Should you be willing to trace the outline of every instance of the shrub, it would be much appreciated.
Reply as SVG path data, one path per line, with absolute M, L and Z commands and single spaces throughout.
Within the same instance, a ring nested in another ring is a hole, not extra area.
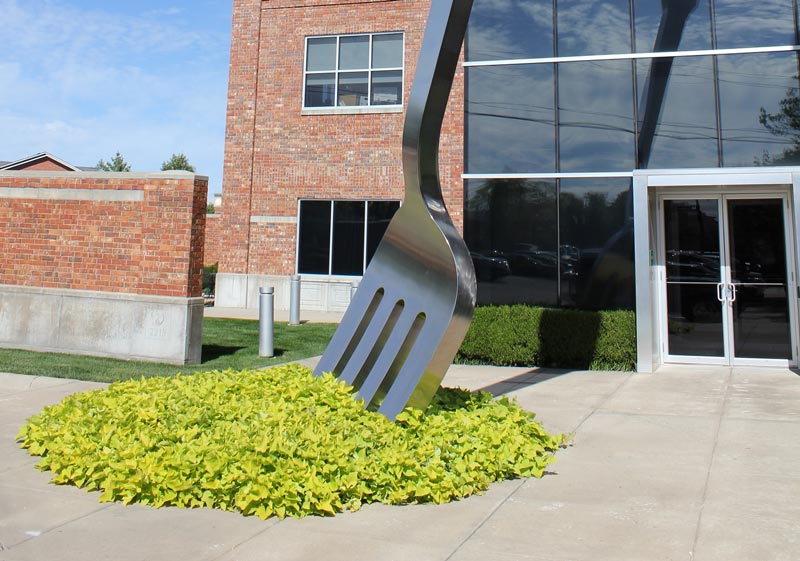
M 536 366 L 603 370 L 634 370 L 636 358 L 635 329 L 635 313 L 623 310 L 598 312 L 564 309 L 551 309 L 520 305 L 508 306 L 489 306 L 477 308 L 470 328 L 459 352 L 459 360 L 463 362 L 479 362 L 498 365 Z
M 352 389 L 332 376 L 313 377 L 309 369 L 296 365 L 286 365 L 265 370 L 209 372 L 189 376 L 161 377 L 114 383 L 107 389 L 74 395 L 32 417 L 17 437 L 30 454 L 43 456 L 37 467 L 53 472 L 53 482 L 102 491 L 101 501 L 135 502 L 156 506 L 209 507 L 266 517 L 331 515 L 344 509 L 357 510 L 363 503 L 440 503 L 482 492 L 494 480 L 541 475 L 565 437 L 548 435 L 530 414 L 506 399 L 493 400 L 488 393 L 441 388 L 427 412 L 407 409 L 392 423 L 380 414 L 364 410 L 363 401 L 353 400 Z

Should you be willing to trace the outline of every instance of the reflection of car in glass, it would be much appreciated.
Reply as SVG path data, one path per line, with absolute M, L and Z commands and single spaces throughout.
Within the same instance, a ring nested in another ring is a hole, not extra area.
M 684 251 L 667 251 L 666 261 L 667 281 L 672 288 L 669 292 L 669 309 L 680 310 L 680 314 L 689 321 L 698 322 L 721 322 L 721 303 L 717 296 L 717 283 L 721 282 L 719 254 L 714 252 Z M 764 282 L 760 264 L 737 260 L 733 266 L 734 276 L 733 282 L 736 287 L 736 310 L 740 313 L 750 303 L 763 299 L 763 287 L 752 285 Z
M 494 250 L 490 250 L 485 252 L 470 252 L 475 270 L 477 279 L 483 281 L 492 281 L 505 276 L 508 276 L 511 272 L 508 260 L 500 253 Z
M 539 250 L 537 245 L 526 243 L 520 243 L 514 245 L 512 249 L 505 253 L 509 263 L 512 273 L 516 275 L 529 276 L 546 276 L 551 274 L 555 274 L 558 268 L 558 257 L 555 252 Z

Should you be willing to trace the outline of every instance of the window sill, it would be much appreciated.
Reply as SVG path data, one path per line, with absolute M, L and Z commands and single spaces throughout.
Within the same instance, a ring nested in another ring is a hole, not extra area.
M 342 106 L 338 107 L 303 108 L 300 115 L 333 115 L 356 114 L 394 114 L 403 112 L 403 106 Z

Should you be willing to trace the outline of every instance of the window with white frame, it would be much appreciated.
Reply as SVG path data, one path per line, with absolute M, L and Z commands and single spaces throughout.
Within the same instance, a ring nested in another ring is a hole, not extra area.
M 401 106 L 403 86 L 403 53 L 404 37 L 402 32 L 310 37 L 306 38 L 306 57 L 303 108 L 385 106 Z
M 297 273 L 308 274 L 359 276 L 363 274 L 390 222 L 401 203 L 396 200 L 299 200 L 299 209 L 297 259 Z

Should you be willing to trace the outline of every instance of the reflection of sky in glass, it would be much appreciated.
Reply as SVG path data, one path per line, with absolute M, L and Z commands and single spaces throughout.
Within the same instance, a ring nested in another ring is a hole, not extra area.
M 553 65 L 548 64 L 492 67 L 473 67 L 467 69 L 466 142 L 468 173 L 549 172 L 555 171 L 555 153 Z
M 558 4 L 557 18 L 558 22 L 558 56 L 594 55 L 631 52 L 630 17 L 629 0 L 560 0 Z
M 748 166 L 760 162 L 765 152 L 773 158 L 780 157 L 784 150 L 792 146 L 791 140 L 774 135 L 759 122 L 760 109 L 764 108 L 767 113 L 778 113 L 781 101 L 790 93 L 790 88 L 798 88 L 798 62 L 796 53 L 769 53 L 763 54 L 720 56 L 719 61 L 721 120 L 723 143 L 723 161 L 725 166 Z
M 731 48 L 782 45 L 791 45 L 795 43 L 794 28 L 794 20 L 792 0 L 715 0 L 715 12 L 717 43 L 717 48 L 724 49 Z
M 622 60 L 563 63 L 559 65 L 559 104 L 561 172 L 608 171 L 631 171 L 634 167 L 634 132 L 631 61 Z
M 661 0 L 634 0 L 636 52 L 649 52 L 669 50 L 673 49 L 656 48 L 655 43 L 662 17 L 664 13 Z M 702 50 L 711 49 L 711 32 L 709 0 L 698 0 L 695 8 L 690 13 L 684 24 L 677 50 Z
M 715 110 L 712 61 L 711 57 L 674 58 L 663 103 L 651 150 L 648 167 L 652 169 L 675 167 L 714 167 L 718 166 L 716 118 Z M 650 72 L 652 59 L 636 61 L 640 122 L 645 119 L 645 107 L 643 96 Z
M 552 3 L 533 0 L 475 0 L 473 6 L 469 23 L 466 45 L 466 61 L 499 60 L 527 58 L 539 58 L 553 56 L 553 30 Z

